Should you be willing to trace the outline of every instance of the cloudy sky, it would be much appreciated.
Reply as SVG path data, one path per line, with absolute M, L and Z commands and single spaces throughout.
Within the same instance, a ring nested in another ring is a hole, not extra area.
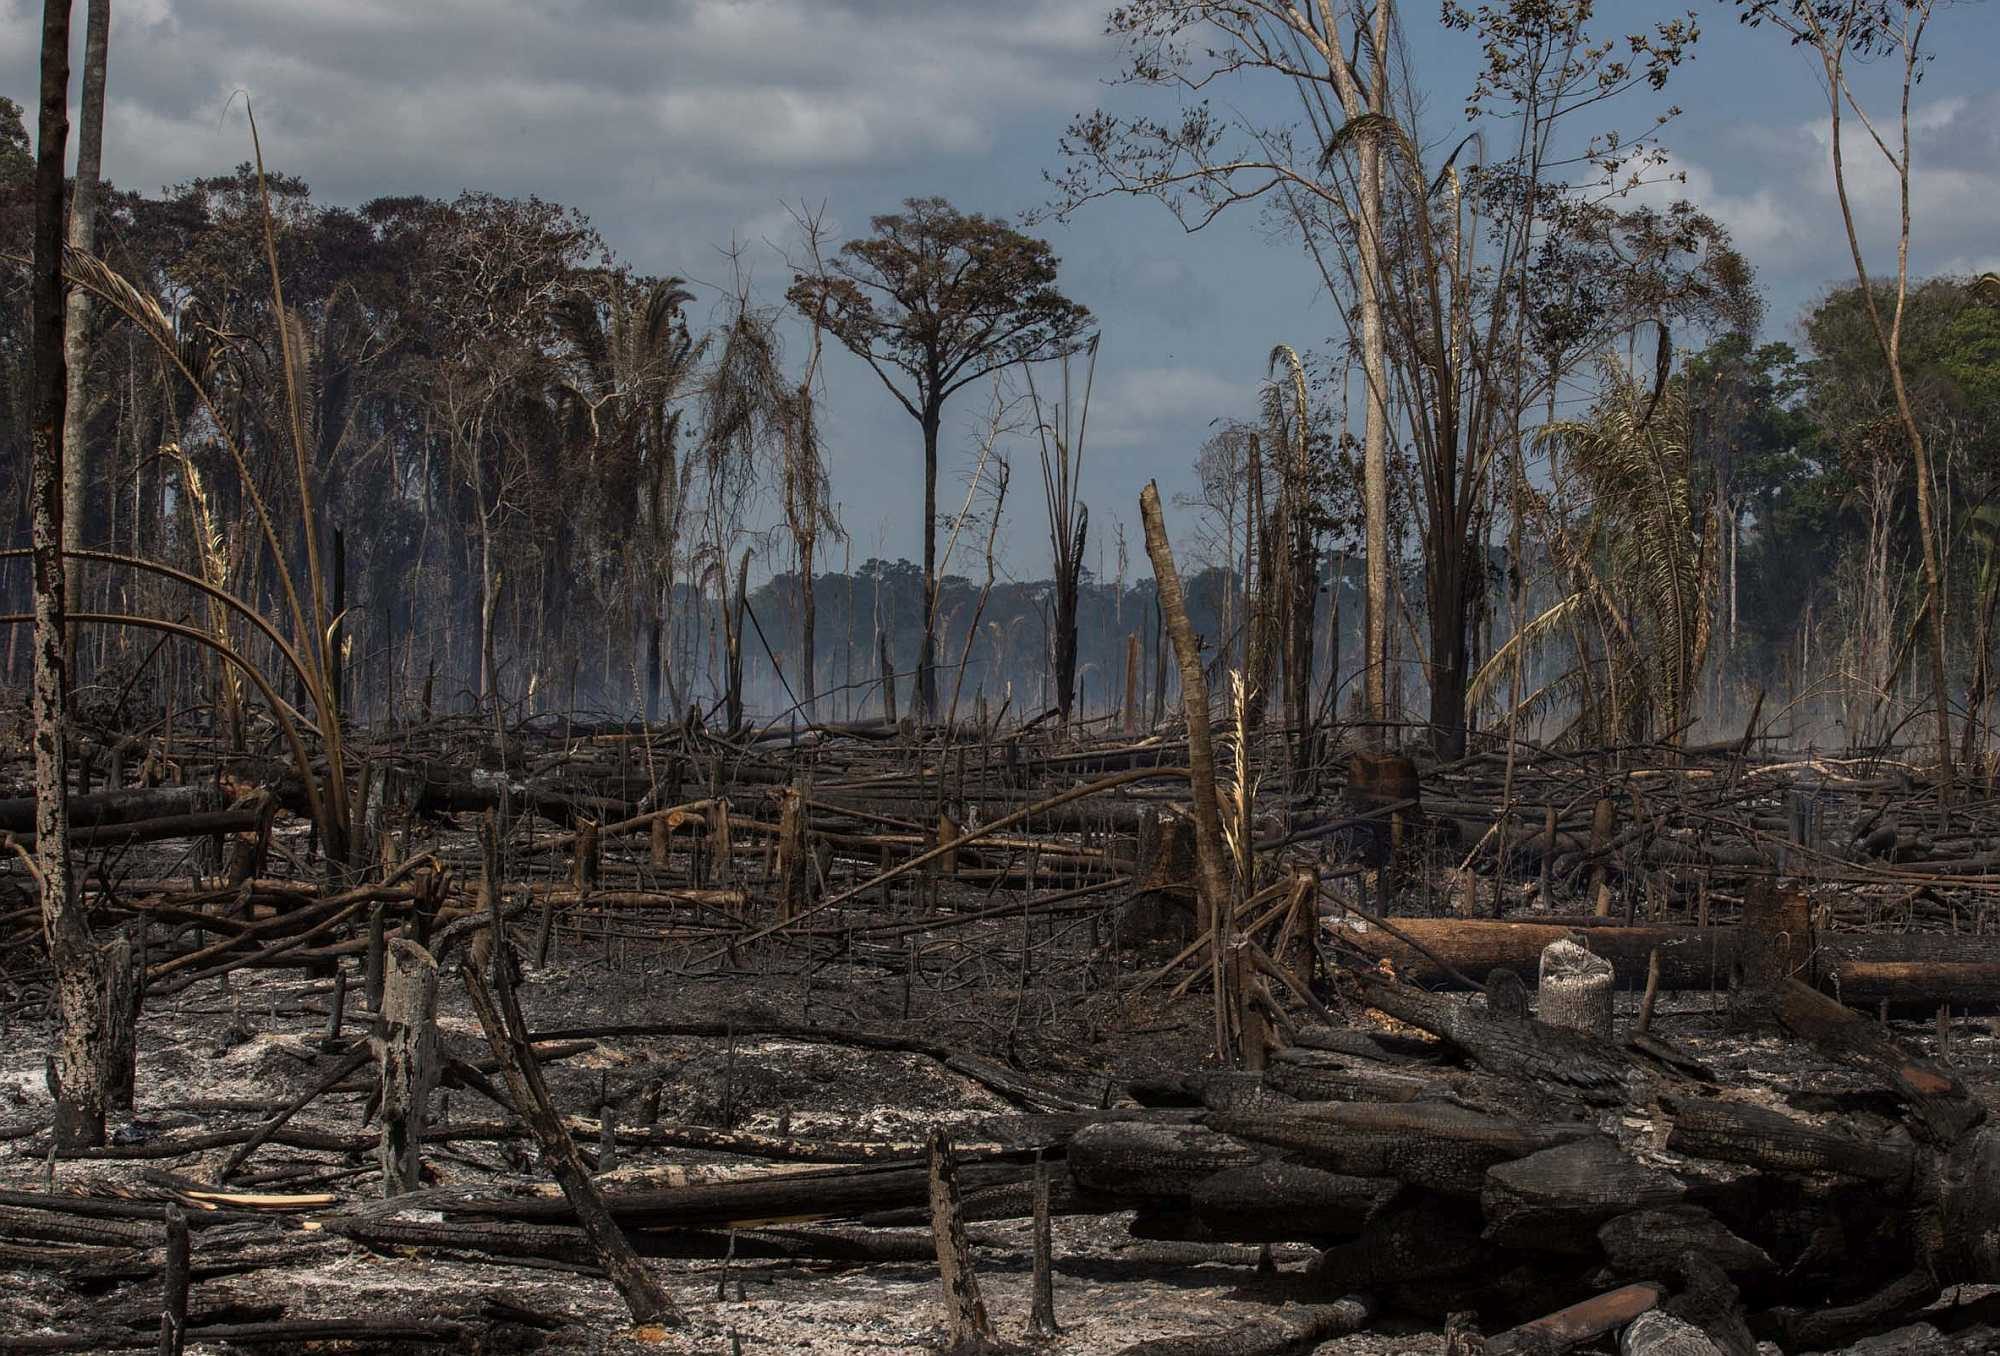
M 835 230 L 853 233 L 909 195 L 942 194 L 962 208 L 1010 217 L 1044 203 L 1067 119 L 1126 93 L 1106 87 L 1119 55 L 1102 34 L 1102 0 L 115 0 L 105 172 L 121 185 L 149 189 L 230 167 L 249 153 L 238 89 L 255 97 L 268 164 L 305 177 L 322 200 L 352 205 L 383 194 L 453 195 L 463 188 L 553 198 L 586 211 L 618 254 L 642 270 L 688 276 L 713 307 L 731 284 L 726 247 L 738 241 L 757 288 L 776 299 L 788 278 L 782 254 L 795 240 L 787 205 L 822 206 Z M 1106 552 L 1121 521 L 1137 546 L 1136 492 L 1150 475 L 1169 493 L 1189 487 L 1189 464 L 1214 418 L 1248 414 L 1272 344 L 1323 345 L 1339 324 L 1294 245 L 1268 236 L 1251 210 L 1188 236 L 1157 203 L 1104 203 L 1044 230 L 1063 258 L 1065 287 L 1096 312 L 1104 328 L 1084 490 Z M 1823 95 L 1810 63 L 1773 32 L 1741 30 L 1729 4 L 1692 0 L 1705 35 L 1666 97 L 1686 109 L 1666 133 L 1688 194 L 1726 223 L 1761 275 L 1773 337 L 1791 337 L 1799 308 L 1851 271 L 1830 186 Z M 2000 9 L 1977 0 L 1946 1 L 1933 29 L 1936 58 L 1917 99 L 1916 271 L 2000 269 Z M 921 488 L 916 428 L 860 365 L 841 355 L 828 368 L 835 491 L 860 558 L 914 553 Z M 1426 89 L 1427 135 L 1450 136 L 1476 57 L 1468 38 L 1443 31 L 1428 0 L 1403 6 L 1412 63 Z M 0 0 L 0 89 L 33 110 L 39 2 Z M 1020 443 L 1008 525 L 1017 572 L 1043 567 L 1032 445 Z M 1885 267 L 1894 216 L 1893 182 L 1873 155 L 1851 153 L 1868 241 Z M 1638 26 L 1687 6 L 1603 0 L 1606 30 Z M 982 396 L 959 396 L 951 460 L 969 451 Z M 1268 92 L 1239 87 L 1228 97 L 1258 115 L 1283 111 Z

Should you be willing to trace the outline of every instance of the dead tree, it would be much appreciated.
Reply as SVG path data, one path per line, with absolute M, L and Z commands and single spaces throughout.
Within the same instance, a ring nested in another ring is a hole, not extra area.
M 64 432 L 67 377 L 63 350 L 62 237 L 70 16 L 68 0 L 46 0 L 42 30 L 41 91 L 34 196 L 32 294 L 32 531 L 34 606 L 33 685 L 37 855 L 43 922 L 55 975 L 61 1028 L 49 1068 L 56 1103 L 55 1134 L 59 1147 L 95 1146 L 104 1140 L 106 1014 L 103 1001 L 103 962 L 69 867 L 67 749 L 70 693 L 65 631 L 67 602 L 62 551 L 64 536 Z
M 1050 651 L 1055 689 L 1054 699 L 1062 724 L 1070 722 L 1076 693 L 1079 592 L 1088 527 L 1088 507 L 1079 498 L 1085 435 L 1098 340 L 1094 335 L 1084 347 L 1088 358 L 1079 411 L 1071 395 L 1071 376 L 1067 356 L 1062 363 L 1062 399 L 1052 413 L 1045 413 L 1030 370 L 1027 383 L 1034 403 L 1053 565 L 1053 619 Z
M 1205 677 L 1196 638 L 1187 613 L 1185 596 L 1166 531 L 1157 486 L 1149 481 L 1140 499 L 1146 545 L 1181 676 L 1183 699 L 1189 730 L 1189 762 L 1201 899 L 1215 964 L 1218 1057 L 1228 1061 L 1231 1049 L 1227 1013 L 1229 987 L 1223 976 L 1233 905 L 1227 872 Z
M 88 0 L 77 162 L 68 235 L 69 248 L 81 253 L 94 253 L 98 202 L 111 0 Z M 86 382 L 89 354 L 90 297 L 86 289 L 72 288 L 65 302 L 64 345 L 67 396 L 64 429 L 64 502 L 63 547 L 66 552 L 82 548 L 90 470 L 85 432 L 91 407 Z M 71 599 L 80 598 L 79 561 L 66 561 L 66 590 Z

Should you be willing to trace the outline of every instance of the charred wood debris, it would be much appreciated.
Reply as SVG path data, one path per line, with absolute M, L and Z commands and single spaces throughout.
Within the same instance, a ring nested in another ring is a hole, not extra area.
M 1217 929 L 1201 888 L 1185 729 L 1146 736 L 1101 725 L 932 728 L 882 722 L 721 735 L 698 726 L 457 717 L 349 737 L 356 839 L 336 862 L 314 841 L 296 773 L 184 727 L 86 735 L 74 835 L 94 927 L 130 955 L 130 982 L 106 999 L 118 1059 L 111 1143 L 59 1152 L 36 1098 L 0 1107 L 0 1139 L 17 1164 L 0 1196 L 0 1270 L 58 1276 L 90 1319 L 0 1334 L 0 1351 L 338 1343 L 466 1347 L 503 1329 L 530 1350 L 555 1323 L 498 1291 L 459 1308 L 329 1317 L 203 1301 L 204 1283 L 287 1255 L 431 1257 L 562 1269 L 614 1290 L 637 1327 L 671 1333 L 685 1316 L 651 1259 L 707 1256 L 865 1266 L 936 1258 L 940 1342 L 958 1350 L 1063 1345 L 1049 1217 L 1108 1216 L 1195 1263 L 1234 1260 L 1269 1314 L 1226 1332 L 1144 1339 L 1131 1352 L 1282 1352 L 1387 1323 L 1443 1328 L 1453 1351 L 1824 1351 L 1896 1329 L 1965 1351 L 2000 1311 L 1959 1288 L 2000 1285 L 2000 1129 L 1993 1124 L 2000 803 L 1986 785 L 1940 789 L 1897 758 L 1782 754 L 1751 736 L 1708 748 L 1484 752 L 1448 764 L 1368 750 L 1367 732 L 1253 731 L 1222 800 L 1232 885 Z M 598 1048 L 667 1037 L 726 1045 L 768 1037 L 931 1059 L 1014 1109 L 908 1138 L 662 1119 L 657 1065 L 599 1076 L 594 1104 L 562 1104 L 543 1071 Z M 290 1026 L 313 1043 L 297 1095 L 203 1109 L 200 1128 L 166 1130 L 131 1035 L 276 969 L 312 982 Z M 0 1030 L 8 1047 L 46 1046 L 50 982 L 29 858 L 33 802 L 0 800 Z M 708 1015 L 535 1030 L 522 1008 L 557 962 L 733 998 Z M 1034 1319 L 1026 1332 L 999 1332 L 980 1293 L 979 1226 L 1033 1218 Z M 1179 1052 L 1138 1072 L 1090 1043 L 1123 1022 Z M 1001 1016 L 953 1023 L 920 1010 L 947 979 Z M 439 1038 L 438 1006 L 464 998 L 478 1019 L 478 1053 Z M 875 994 L 873 1025 L 841 1020 L 841 984 Z M 509 1143 L 511 1175 L 456 1150 Z M 1272 1267 L 1272 1245 L 1310 1245 L 1308 1266 Z M 338 1094 L 346 1130 L 303 1113 Z M 781 977 L 791 1012 L 755 996 Z

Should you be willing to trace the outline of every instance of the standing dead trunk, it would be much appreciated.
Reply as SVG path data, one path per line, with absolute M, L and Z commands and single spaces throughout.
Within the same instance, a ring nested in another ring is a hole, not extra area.
M 1431 534 L 1431 551 L 1427 561 L 1429 592 L 1433 605 L 1430 619 L 1430 725 L 1434 748 L 1441 760 L 1462 757 L 1466 748 L 1466 699 L 1469 680 L 1468 623 L 1473 598 L 1465 533 L 1447 525 Z
M 1382 292 L 1382 135 L 1372 130 L 1358 138 L 1358 256 L 1357 281 L 1365 391 L 1363 477 L 1366 598 L 1364 617 L 1364 696 L 1369 742 L 1378 746 L 1383 739 L 1388 708 L 1387 683 L 1391 603 L 1388 528 L 1388 374 Z M 1341 89 L 1350 119 L 1365 111 L 1379 118 L 1386 114 L 1389 0 L 1374 0 L 1376 79 L 1369 85 L 1369 109 L 1361 109 L 1351 89 Z
M 800 595 L 800 655 L 798 663 L 799 685 L 798 698 L 801 704 L 803 717 L 808 721 L 817 720 L 816 661 L 816 602 L 814 590 L 814 543 L 810 536 L 801 540 Z
M 502 573 L 493 561 L 490 527 L 481 530 L 480 560 L 481 584 L 479 642 L 480 698 L 484 701 L 498 702 L 497 669 L 494 630 L 504 582 Z
M 33 682 L 37 855 L 44 927 L 56 981 L 60 1031 L 50 1066 L 56 1103 L 55 1142 L 61 1148 L 102 1145 L 105 1131 L 103 965 L 86 914 L 73 887 L 69 863 L 67 746 L 69 685 L 65 638 L 67 603 L 62 554 L 64 502 L 63 449 L 67 376 L 64 362 L 61 258 L 70 17 L 68 0 L 46 0 L 43 21 L 31 287 L 33 399 L 31 492 L 34 605 Z
M 659 719 L 661 708 L 662 666 L 661 646 L 663 625 L 657 614 L 649 623 L 646 665 L 645 696 L 645 713 L 648 723 Z
M 936 560 L 938 447 L 941 421 L 941 404 L 934 399 L 924 405 L 920 422 L 924 441 L 924 490 L 923 631 L 912 700 L 913 711 L 919 722 L 931 718 L 936 706 L 935 675 L 935 636 L 940 592 Z
M 747 573 L 751 552 L 746 549 L 740 558 L 734 593 L 730 594 L 726 573 L 721 580 L 724 593 L 722 610 L 725 646 L 725 709 L 728 733 L 733 735 L 741 731 L 744 722 L 743 669 L 742 663 L 744 610 L 747 600 Z
M 888 633 L 884 630 L 878 630 L 878 645 L 881 676 L 883 719 L 892 726 L 898 723 L 897 697 L 895 683 L 896 677 L 891 656 Z
M 66 552 L 82 548 L 91 467 L 86 433 L 90 406 L 86 382 L 89 347 L 90 297 L 83 288 L 71 289 L 65 302 L 64 343 L 67 400 L 63 431 L 64 453 L 64 503 L 63 546 Z M 95 252 L 95 224 L 100 176 L 110 0 L 88 0 L 78 151 L 68 234 L 69 246 L 81 254 Z M 72 560 L 65 563 L 67 597 L 79 598 L 79 562 Z M 77 651 L 72 643 L 69 659 L 74 663 Z
M 1140 503 L 1147 549 L 1154 570 L 1160 601 L 1180 672 L 1184 705 L 1189 729 L 1189 763 L 1200 892 L 1205 923 L 1214 929 L 1210 941 L 1218 955 L 1227 957 L 1232 907 L 1227 875 L 1205 677 L 1195 635 L 1186 609 L 1185 596 L 1166 531 L 1157 486 L 1150 481 L 1142 492 Z M 1227 1023 L 1217 1023 L 1217 1055 L 1226 1062 L 1230 1056 Z M 1226 986 L 1218 985 L 1218 1004 L 1227 1004 Z
M 399 1195 L 418 1189 L 421 1170 L 420 1149 L 426 1123 L 426 1107 L 438 1073 L 435 1019 L 438 977 L 437 963 L 426 950 L 410 939 L 398 938 L 389 943 L 381 1015 L 375 1044 L 381 1071 L 382 1094 L 380 1156 L 385 1195 Z
M 995 1335 L 982 1298 L 962 1215 L 955 1162 L 949 1142 L 941 1129 L 933 1129 L 928 1142 L 929 1196 L 936 1253 L 943 1287 L 947 1325 L 946 1351 L 958 1356 L 991 1350 Z
M 1126 734 L 1137 734 L 1139 726 L 1139 670 L 1140 644 L 1137 632 L 1130 632 L 1127 636 L 1123 713 L 1123 727 Z
M 105 1029 L 102 1057 L 106 1109 L 109 1115 L 130 1119 L 134 1108 L 136 1076 L 136 1035 L 144 988 L 142 958 L 136 954 L 130 933 L 121 933 L 106 943 L 101 952 L 100 970 Z

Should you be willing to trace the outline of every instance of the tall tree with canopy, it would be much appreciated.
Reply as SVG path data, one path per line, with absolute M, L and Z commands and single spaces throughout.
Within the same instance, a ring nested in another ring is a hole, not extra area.
M 1058 258 L 1046 243 L 986 216 L 962 212 L 940 197 L 908 199 L 901 212 L 873 217 L 870 236 L 850 241 L 817 271 L 797 273 L 787 295 L 792 304 L 869 365 L 922 430 L 924 466 L 924 632 L 919 661 L 918 706 L 927 715 L 937 710 L 934 664 L 938 593 L 936 545 L 938 448 L 944 403 L 957 391 L 998 371 L 1061 356 L 1079 347 L 1091 313 L 1057 289 Z

